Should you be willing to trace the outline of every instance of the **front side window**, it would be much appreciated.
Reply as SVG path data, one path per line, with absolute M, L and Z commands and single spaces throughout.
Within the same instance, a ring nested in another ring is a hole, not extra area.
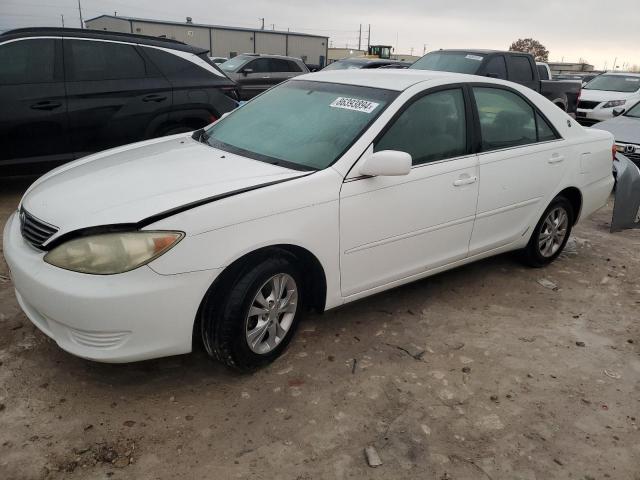
M 485 68 L 486 74 L 501 79 L 507 79 L 507 74 L 506 63 L 503 55 L 496 55 L 489 60 Z
M 310 81 L 295 80 L 286 82 L 253 99 L 226 117 L 205 130 L 201 140 L 216 148 L 257 160 L 303 170 L 316 170 L 326 168 L 336 161 L 359 137 L 397 95 L 395 91 L 347 85 Z
M 143 78 L 146 76 L 146 66 L 144 60 L 133 45 L 110 42 L 81 40 L 65 40 L 65 56 L 67 81 L 82 81 L 101 80 Z
M 393 150 L 406 152 L 411 155 L 414 165 L 456 157 L 467 153 L 465 104 L 462 89 L 453 89 L 428 94 L 415 101 L 396 119 L 392 125 L 374 146 L 374 151 Z
M 610 91 L 630 93 L 638 91 L 640 88 L 640 76 L 622 75 L 610 75 L 604 74 L 596 77 L 592 80 L 583 88 L 586 90 L 593 90 Z
M 482 150 L 486 151 L 534 143 L 538 141 L 534 108 L 518 95 L 512 92 L 497 88 L 474 87 L 473 91 L 478 111 L 482 138 Z
M 31 39 L 11 42 L 0 46 L 0 84 L 4 85 L 15 84 L 34 84 L 55 82 L 55 39 Z

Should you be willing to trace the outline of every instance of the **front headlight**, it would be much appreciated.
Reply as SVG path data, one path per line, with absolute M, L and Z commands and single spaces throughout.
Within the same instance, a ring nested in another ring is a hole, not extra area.
M 83 237 L 68 241 L 57 247 L 45 255 L 44 260 L 50 264 L 65 269 L 82 273 L 95 274 L 116 274 L 132 270 L 148 263 L 166 252 L 181 240 L 184 236 L 183 232 L 161 231 L 136 231 L 134 232 L 108 233 Z
M 601 108 L 611 108 L 621 106 L 625 104 L 626 102 L 626 100 L 613 100 L 605 103 Z

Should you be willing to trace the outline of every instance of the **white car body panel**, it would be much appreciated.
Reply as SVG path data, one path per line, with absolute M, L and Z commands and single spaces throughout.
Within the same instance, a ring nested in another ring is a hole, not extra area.
M 604 205 L 614 183 L 611 174 L 611 134 L 584 128 L 537 93 L 513 83 L 465 75 L 413 70 L 375 71 L 323 71 L 295 79 L 332 82 L 399 90 L 400 94 L 331 167 L 315 172 L 292 170 L 227 153 L 197 142 L 188 135 L 179 135 L 112 149 L 63 166 L 39 179 L 24 195 L 22 205 L 33 215 L 61 229 L 49 243 L 67 233 L 93 226 L 145 222 L 142 229 L 185 231 L 185 238 L 167 253 L 130 273 L 105 276 L 69 272 L 43 262 L 44 252 L 34 248 L 21 237 L 17 215 L 11 217 L 4 230 L 4 249 L 21 305 L 31 320 L 67 350 L 82 357 L 115 362 L 139 360 L 190 351 L 194 318 L 206 291 L 227 266 L 259 248 L 286 244 L 307 250 L 320 262 L 326 278 L 326 309 L 494 254 L 523 247 L 545 208 L 558 193 L 568 187 L 579 189 L 583 199 L 580 219 Z M 417 165 L 405 177 L 362 177 L 357 171 L 376 137 L 406 101 L 421 91 L 438 86 L 466 82 L 505 85 L 529 98 L 555 126 L 563 139 Z M 191 209 L 183 206 L 220 195 Z M 157 214 L 175 209 L 177 213 L 156 218 Z
M 580 101 L 589 101 L 600 102 L 594 109 L 577 108 L 579 112 L 583 112 L 587 117 L 585 118 L 600 121 L 604 121 L 613 118 L 613 112 L 614 108 L 623 108 L 628 109 L 640 100 L 640 89 L 634 92 L 623 92 L 596 90 L 585 89 L 583 88 L 581 92 Z M 615 107 L 603 108 L 604 103 L 613 100 L 626 100 L 625 104 L 619 107 Z M 623 74 L 628 75 L 637 76 L 632 74 Z M 611 72 L 607 75 L 614 75 Z

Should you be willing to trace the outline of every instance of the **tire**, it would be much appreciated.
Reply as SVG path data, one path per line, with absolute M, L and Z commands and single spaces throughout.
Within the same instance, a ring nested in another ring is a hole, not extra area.
M 557 196 L 546 209 L 534 230 L 528 243 L 527 247 L 523 250 L 522 255 L 524 262 L 530 266 L 539 268 L 547 265 L 554 261 L 560 254 L 564 248 L 570 236 L 574 220 L 574 214 L 572 204 L 563 196 Z M 545 238 L 549 240 L 544 241 Z
M 251 371 L 269 364 L 282 354 L 295 333 L 304 304 L 302 276 L 294 263 L 293 258 L 282 256 L 275 256 L 263 260 L 256 265 L 251 265 L 244 269 L 228 287 L 208 292 L 202 312 L 201 323 L 202 340 L 209 355 L 228 366 L 241 371 Z M 289 304 L 281 311 L 277 309 L 284 305 L 282 301 L 276 302 L 273 294 L 274 278 L 279 278 L 284 285 L 278 298 L 283 299 L 289 298 Z M 262 292 L 262 297 L 258 297 L 258 292 Z

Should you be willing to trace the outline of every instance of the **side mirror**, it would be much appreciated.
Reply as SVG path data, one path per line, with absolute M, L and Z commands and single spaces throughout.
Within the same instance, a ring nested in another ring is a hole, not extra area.
M 614 108 L 612 112 L 614 117 L 620 116 L 621 115 L 625 112 L 625 108 L 619 107 L 615 108 Z
M 385 150 L 376 152 L 367 157 L 359 169 L 359 174 L 367 176 L 402 176 L 410 173 L 412 164 L 412 159 L 411 155 L 405 152 L 389 150 Z
M 250 68 L 243 68 L 241 71 L 241 73 L 245 76 L 254 72 L 254 70 Z

